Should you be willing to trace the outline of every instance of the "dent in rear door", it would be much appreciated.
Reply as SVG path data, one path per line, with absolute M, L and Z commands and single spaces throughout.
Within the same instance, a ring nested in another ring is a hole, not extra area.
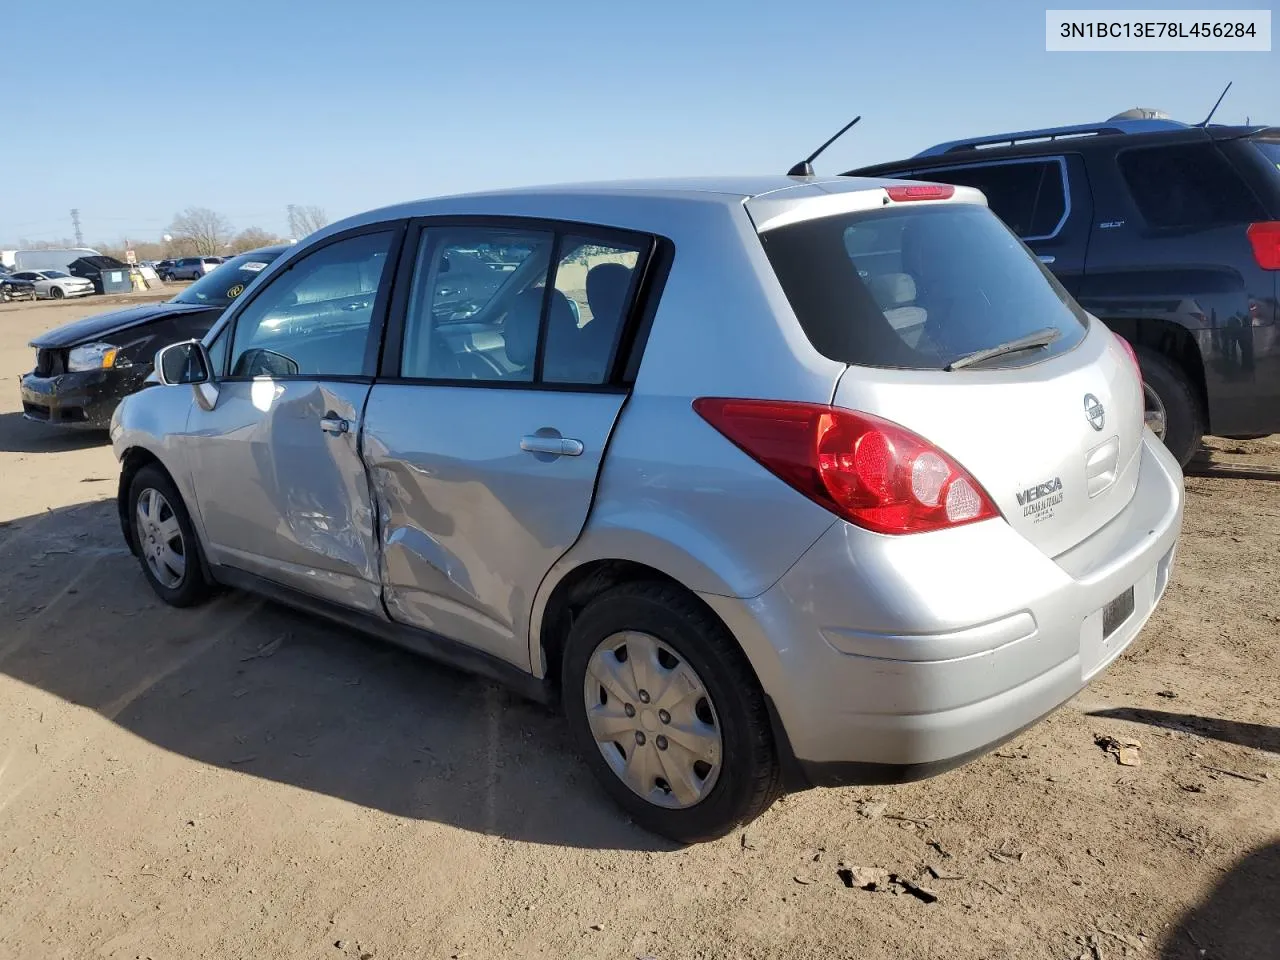
M 374 385 L 365 416 L 364 455 L 379 513 L 380 557 L 384 602 L 393 619 L 466 643 L 527 669 L 529 665 L 527 635 L 529 610 L 542 577 L 578 537 L 588 514 L 605 447 L 626 395 L 620 392 L 580 392 L 381 383 Z M 556 434 L 581 444 L 581 455 L 556 455 L 522 448 L 522 438 Z

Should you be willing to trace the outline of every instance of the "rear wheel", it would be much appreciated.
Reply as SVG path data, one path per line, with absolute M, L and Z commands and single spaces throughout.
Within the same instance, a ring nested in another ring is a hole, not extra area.
M 725 627 L 694 598 L 676 586 L 658 583 L 631 583 L 612 588 L 591 602 L 573 624 L 565 651 L 562 676 L 563 698 L 574 741 L 606 791 L 642 828 L 685 844 L 717 838 L 764 812 L 780 793 L 780 773 L 762 691 L 743 653 Z
M 168 604 L 178 607 L 192 606 L 204 601 L 211 595 L 212 589 L 204 576 L 199 544 L 183 501 L 171 479 L 160 467 L 153 464 L 141 468 L 131 482 L 129 502 L 134 541 L 143 571 L 154 591 Z
M 1158 353 L 1139 346 L 1136 351 L 1142 372 L 1146 405 L 1144 416 L 1147 424 L 1161 440 L 1182 466 L 1186 465 L 1199 448 L 1204 431 L 1204 419 L 1194 388 L 1180 368 Z

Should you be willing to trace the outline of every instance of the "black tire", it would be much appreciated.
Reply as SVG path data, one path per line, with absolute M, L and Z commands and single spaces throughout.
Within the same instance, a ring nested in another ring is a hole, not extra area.
M 149 464 L 138 471 L 131 483 L 129 493 L 129 517 L 135 549 L 145 577 L 158 596 L 167 604 L 177 607 L 187 607 L 200 604 L 211 597 L 214 589 L 205 577 L 203 557 L 200 545 L 181 495 L 169 475 L 157 464 Z M 162 582 L 148 562 L 147 532 L 143 530 L 139 516 L 139 502 L 147 491 L 156 490 L 162 497 L 170 513 L 160 512 L 160 519 L 166 519 L 170 514 L 176 521 L 181 537 L 181 555 L 184 560 L 184 569 L 180 580 L 175 583 Z
M 64 299 L 65 294 L 61 287 L 57 286 L 52 286 L 50 289 L 50 297 L 53 299 Z
M 718 839 L 764 812 L 781 793 L 781 774 L 763 693 L 743 652 L 723 624 L 693 597 L 677 586 L 653 582 L 634 582 L 611 588 L 589 603 L 572 627 L 564 651 L 562 674 L 562 699 L 575 745 L 607 793 L 644 829 L 683 844 Z M 675 810 L 651 803 L 632 790 L 606 762 L 588 724 L 584 689 L 589 661 L 603 639 L 623 631 L 638 631 L 652 636 L 684 659 L 700 678 L 713 705 L 722 743 L 720 770 L 708 793 L 693 805 Z
M 1136 351 L 1146 387 L 1154 392 L 1164 406 L 1166 427 L 1163 442 L 1184 468 L 1199 449 L 1205 426 L 1200 404 L 1195 389 L 1181 369 L 1163 355 L 1139 346 Z

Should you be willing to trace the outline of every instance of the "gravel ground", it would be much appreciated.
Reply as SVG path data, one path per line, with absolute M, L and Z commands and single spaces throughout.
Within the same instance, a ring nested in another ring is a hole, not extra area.
M 0 958 L 454 957 L 725 958 L 1118 958 L 1266 960 L 1280 955 L 1280 483 L 1193 476 L 1178 564 L 1165 602 L 1126 654 L 1087 692 L 995 754 L 931 781 L 888 788 L 817 790 L 787 798 L 744 832 L 694 849 L 673 849 L 622 820 L 567 748 L 562 722 L 494 687 L 243 595 L 227 595 L 199 611 L 173 611 L 158 604 L 122 543 L 113 514 L 116 466 L 101 437 L 54 433 L 21 420 L 15 381 L 0 393 L 0 904 Z M 6 307 L 0 314 L 0 370 L 10 379 L 31 366 L 30 336 L 103 307 L 102 297 L 70 304 Z M 1280 468 L 1280 437 L 1246 444 L 1210 441 L 1216 459 Z M 1139 743 L 1120 759 L 1095 738 Z

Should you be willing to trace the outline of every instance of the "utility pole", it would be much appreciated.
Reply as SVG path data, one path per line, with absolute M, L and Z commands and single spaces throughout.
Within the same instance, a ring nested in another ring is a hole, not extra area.
M 294 238 L 299 238 L 300 229 L 299 231 L 298 221 L 295 204 L 287 204 L 287 211 L 290 235 Z
M 74 231 L 75 242 L 77 247 L 82 247 L 84 244 L 79 212 L 78 208 L 73 208 L 70 213 Z

